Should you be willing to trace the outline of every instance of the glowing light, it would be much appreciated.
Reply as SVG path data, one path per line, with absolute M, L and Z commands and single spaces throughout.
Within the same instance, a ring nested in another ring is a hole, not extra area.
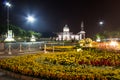
M 105 23 L 102 21 L 100 21 L 99 24 L 102 25 Z
M 4 4 L 8 7 L 11 7 L 11 4 L 8 2 L 7 2 Z
M 109 45 L 113 47 L 119 46 L 117 45 L 119 44 L 115 41 L 111 41 Z
M 32 16 L 29 16 L 25 19 L 29 20 L 27 21 L 33 23 L 35 20 L 36 19 Z
M 67 24 L 66 24 L 64 28 L 63 29 L 64 32 L 69 32 L 69 28 Z
M 95 36 L 97 37 L 96 42 L 100 42 L 101 40 L 101 39 L 99 35 Z
M 100 42 L 102 40 L 98 37 L 96 40 L 96 42 Z

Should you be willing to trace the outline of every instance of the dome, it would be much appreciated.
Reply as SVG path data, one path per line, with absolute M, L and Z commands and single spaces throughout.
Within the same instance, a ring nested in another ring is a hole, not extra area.
M 65 25 L 65 27 L 63 29 L 64 32 L 67 32 L 65 31 L 69 32 L 69 28 L 68 25 Z
M 80 31 L 81 34 L 84 34 L 86 32 L 84 31 Z

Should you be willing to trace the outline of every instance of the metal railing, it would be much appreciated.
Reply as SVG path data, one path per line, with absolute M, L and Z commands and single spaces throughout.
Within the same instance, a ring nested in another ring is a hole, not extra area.
M 42 51 L 46 52 L 46 47 L 51 47 L 49 46 L 53 47 L 53 51 L 54 50 L 54 46 L 64 46 L 75 45 L 73 44 L 67 44 L 63 42 L 48 42 L 43 41 L 39 42 L 20 42 L 8 43 L 4 43 L 0 44 L 0 47 L 4 47 L 0 50 L 0 52 L 4 52 L 4 54 L 12 54 L 25 53 L 29 53 L 33 52 Z

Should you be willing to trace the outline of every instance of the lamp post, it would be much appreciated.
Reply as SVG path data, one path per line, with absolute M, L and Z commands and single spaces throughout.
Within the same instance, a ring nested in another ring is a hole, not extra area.
M 34 23 L 35 20 L 34 16 L 32 16 L 28 15 L 27 18 L 26 18 L 29 23 Z M 32 33 L 30 41 L 36 41 L 35 37 Z
M 8 2 L 5 3 L 5 4 L 7 7 L 7 27 L 9 31 L 9 9 L 11 6 L 12 5 Z
M 102 26 L 103 28 L 104 23 L 105 22 L 101 21 L 99 22 L 100 28 L 101 32 L 102 30 Z
M 7 8 L 7 30 L 9 30 L 9 9 L 11 6 L 12 5 L 8 2 L 6 2 L 5 5 Z M 8 53 L 9 54 L 11 54 L 11 45 L 9 44 L 8 50 L 9 48 Z
M 6 39 L 4 41 L 8 42 L 15 41 L 13 37 L 14 37 L 14 33 L 13 35 L 12 30 L 9 30 L 9 9 L 12 5 L 8 2 L 5 2 L 5 6 L 7 7 L 7 30 L 8 30 L 6 35 Z
M 104 24 L 104 22 L 102 21 L 99 22 L 100 29 L 100 33 L 102 33 L 103 29 L 102 31 L 102 28 Z M 96 40 L 97 42 L 101 42 L 101 38 L 100 35 L 95 36 L 97 37 Z

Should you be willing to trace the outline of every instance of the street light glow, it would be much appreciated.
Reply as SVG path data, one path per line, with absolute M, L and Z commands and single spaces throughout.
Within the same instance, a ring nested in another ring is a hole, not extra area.
M 103 21 L 100 21 L 99 24 L 102 25 L 104 24 Z
M 118 46 L 118 43 L 115 41 L 111 41 L 110 44 L 110 46 L 114 47 Z
M 28 20 L 26 21 L 33 23 L 35 20 L 36 19 L 32 16 L 28 16 L 26 19 Z
M 7 2 L 4 4 L 8 7 L 11 7 L 11 4 L 8 2 Z

